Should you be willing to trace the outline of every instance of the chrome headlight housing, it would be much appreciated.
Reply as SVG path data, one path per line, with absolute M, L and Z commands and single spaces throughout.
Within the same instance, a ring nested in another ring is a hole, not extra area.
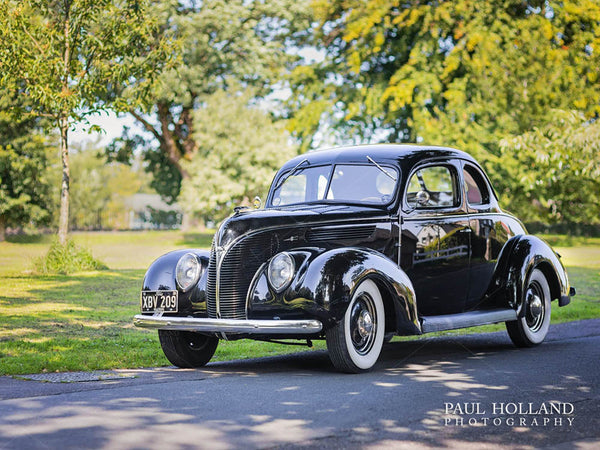
M 192 288 L 198 281 L 202 273 L 202 266 L 197 257 L 192 253 L 187 253 L 179 259 L 176 267 L 175 276 L 177 284 L 182 291 L 185 292 Z
M 295 265 L 293 257 L 286 252 L 282 252 L 273 257 L 268 265 L 267 276 L 269 282 L 271 286 L 278 294 L 288 287 L 292 280 L 295 272 Z

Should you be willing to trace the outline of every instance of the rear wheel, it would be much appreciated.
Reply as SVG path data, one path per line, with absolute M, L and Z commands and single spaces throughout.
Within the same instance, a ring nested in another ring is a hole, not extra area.
M 525 309 L 523 317 L 518 318 L 516 321 L 506 322 L 506 327 L 509 335 L 514 344 L 518 347 L 531 347 L 540 344 L 544 339 L 549 329 L 551 310 L 551 298 L 549 286 L 545 275 L 538 269 L 534 269 L 531 273 L 528 280 L 524 294 L 523 308 Z
M 369 370 L 376 362 L 382 349 L 385 332 L 385 315 L 383 301 L 379 290 L 374 282 L 370 280 L 365 280 L 357 287 L 343 319 L 326 332 L 326 341 L 331 361 L 338 370 L 350 373 L 357 373 Z
M 191 368 L 204 366 L 208 363 L 214 354 L 218 344 L 218 338 L 188 331 L 158 330 L 159 340 L 164 353 L 168 360 L 174 365 L 183 368 Z

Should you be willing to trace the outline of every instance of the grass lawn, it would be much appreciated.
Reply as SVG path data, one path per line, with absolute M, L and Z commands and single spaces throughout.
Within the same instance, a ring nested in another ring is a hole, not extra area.
M 139 309 L 139 290 L 145 270 L 154 259 L 167 251 L 190 247 L 209 248 L 212 237 L 212 233 L 197 233 L 185 234 L 177 231 L 139 232 L 76 233 L 72 235 L 76 242 L 91 249 L 94 256 L 108 265 L 110 270 L 63 276 L 39 276 L 32 274 L 33 260 L 47 251 L 51 237 L 29 238 L 0 243 L 0 368 L 0 375 L 35 373 L 49 371 L 87 370 L 169 365 L 160 348 L 156 332 L 137 329 L 130 322 Z M 600 239 L 566 238 L 562 236 L 546 236 L 562 256 L 572 283 L 577 289 L 577 295 L 571 305 L 565 308 L 553 308 L 552 321 L 557 322 L 600 317 Z M 298 351 L 300 348 L 251 341 L 221 342 L 213 360 L 247 358 Z M 459 333 L 503 329 L 503 325 L 492 325 Z M 316 342 L 315 348 L 324 348 L 323 342 Z
M 171 250 L 194 247 L 210 248 L 212 233 L 198 233 L 186 234 L 176 231 L 155 232 L 123 232 L 73 233 L 71 237 L 79 244 L 90 248 L 94 256 L 108 265 L 110 270 L 83 273 L 74 275 L 40 276 L 32 274 L 33 260 L 47 252 L 52 236 L 0 243 L 0 365 L 0 375 L 22 374 L 44 372 L 143 367 L 169 365 L 161 350 L 156 331 L 142 330 L 132 326 L 132 317 L 138 313 L 141 283 L 146 269 L 154 259 Z M 247 358 L 298 351 L 296 347 L 249 341 L 222 342 L 212 360 Z

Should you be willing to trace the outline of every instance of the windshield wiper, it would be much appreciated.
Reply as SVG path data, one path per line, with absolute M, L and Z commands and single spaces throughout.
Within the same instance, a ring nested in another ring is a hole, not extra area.
M 397 178 L 382 167 L 369 156 L 367 155 L 366 157 L 368 161 L 372 163 L 381 171 L 395 182 L 397 181 Z
M 273 190 L 273 194 L 277 189 L 279 189 L 284 182 L 291 176 L 295 173 L 296 173 L 302 164 L 308 163 L 310 166 L 308 159 L 304 159 L 299 163 L 289 172 L 281 178 L 281 179 Z

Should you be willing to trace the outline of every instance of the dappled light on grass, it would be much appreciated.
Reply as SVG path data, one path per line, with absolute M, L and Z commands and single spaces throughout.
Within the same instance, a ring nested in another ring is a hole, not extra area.
M 33 303 L 28 305 L 10 306 L 10 315 L 15 316 L 27 316 L 51 313 L 53 317 L 61 317 L 61 315 L 56 313 L 65 311 L 69 312 L 80 311 L 88 311 L 89 308 L 71 304 L 61 303 L 39 302 L 41 303 Z M 0 314 L 1 317 L 4 314 Z
M 22 338 L 29 335 L 36 335 L 37 330 L 33 328 L 21 327 L 19 328 L 5 328 L 0 331 L 0 341 L 5 340 L 9 338 Z
M 39 278 L 31 276 L 10 277 L 0 296 L 0 353 L 5 355 L 0 363 L 0 374 L 20 374 L 47 371 L 88 370 L 117 367 L 134 367 L 144 365 L 163 365 L 168 363 L 160 351 L 156 333 L 133 329 L 130 318 L 139 311 L 139 286 L 143 271 L 108 271 L 67 276 L 59 275 Z

